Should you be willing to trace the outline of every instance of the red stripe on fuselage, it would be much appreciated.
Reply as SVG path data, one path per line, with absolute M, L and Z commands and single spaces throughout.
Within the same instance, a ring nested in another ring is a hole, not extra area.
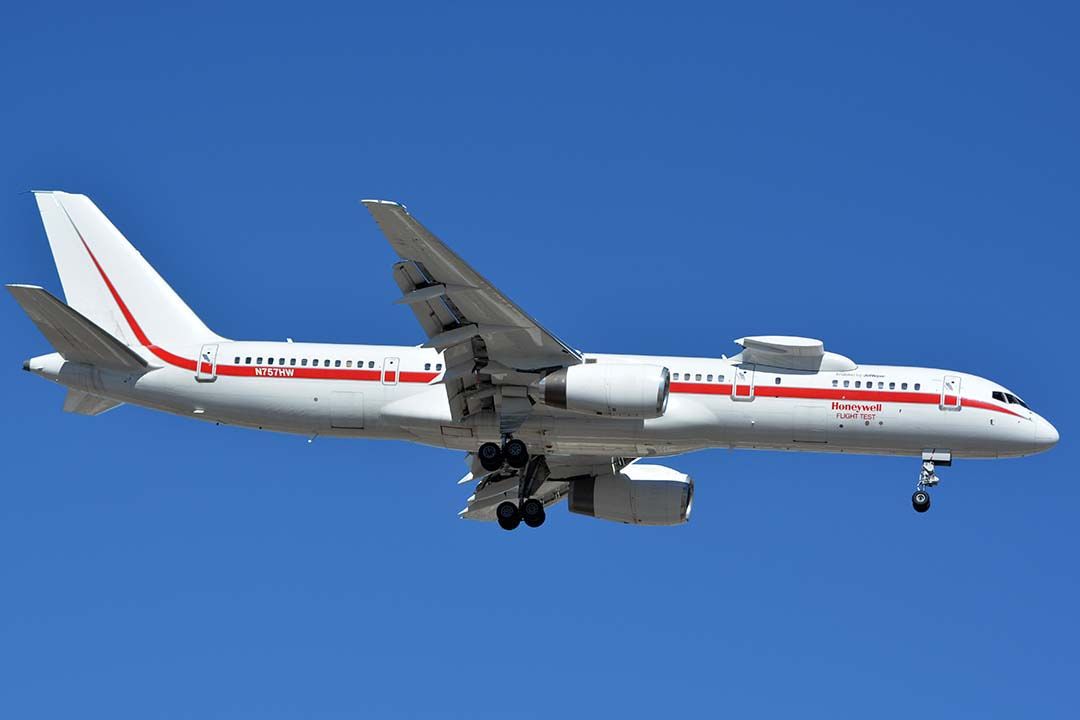
M 839 400 L 861 402 L 924 404 L 938 405 L 942 399 L 940 395 L 932 393 L 822 388 L 767 385 L 754 386 L 754 397 L 819 400 Z M 670 387 L 672 393 L 685 394 L 732 395 L 732 384 L 713 384 L 673 382 Z M 962 397 L 962 406 L 990 410 L 1020 417 L 1017 413 L 994 404 Z M 740 384 L 738 397 L 750 397 L 749 386 Z M 946 396 L 947 403 L 955 403 L 955 396 Z
M 754 387 L 754 396 L 775 398 L 928 404 L 938 404 L 941 396 L 931 393 L 861 390 L 763 385 Z M 219 364 L 216 369 L 218 375 L 240 377 L 266 377 L 312 379 L 332 379 L 377 382 L 384 380 L 381 370 L 313 368 L 289 366 L 243 366 Z M 193 371 L 197 369 L 197 361 L 176 355 L 153 344 L 121 297 L 77 228 L 71 224 L 113 298 L 139 342 L 161 360 L 182 369 Z M 732 384 L 706 384 L 673 382 L 670 386 L 671 393 L 725 395 L 732 395 Z M 392 384 L 396 373 L 400 383 L 431 383 L 440 373 L 427 372 L 387 371 L 385 381 Z M 962 398 L 962 406 L 995 411 L 1021 417 L 1009 410 L 987 402 Z M 738 397 L 750 397 L 749 386 L 740 386 Z M 949 396 L 947 400 L 953 401 L 955 397 Z

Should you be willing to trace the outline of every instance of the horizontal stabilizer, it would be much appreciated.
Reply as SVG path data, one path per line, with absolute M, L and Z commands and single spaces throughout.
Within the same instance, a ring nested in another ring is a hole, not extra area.
M 96 416 L 123 404 L 123 403 L 74 389 L 69 389 L 65 399 L 63 408 L 65 412 L 90 416 Z
M 66 361 L 93 365 L 102 368 L 124 371 L 137 371 L 147 369 L 147 362 L 135 352 L 75 310 L 62 302 L 41 287 L 25 285 L 6 285 L 9 290 L 23 309 L 54 348 Z

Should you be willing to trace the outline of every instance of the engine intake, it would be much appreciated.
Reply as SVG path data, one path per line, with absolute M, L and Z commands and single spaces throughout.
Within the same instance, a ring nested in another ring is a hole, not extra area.
M 661 417 L 666 410 L 670 387 L 670 373 L 666 367 L 651 365 L 623 364 L 582 364 L 568 367 L 545 376 L 538 384 L 540 403 L 575 412 L 614 417 L 647 419 Z
M 632 464 L 617 473 L 577 479 L 570 484 L 568 503 L 569 511 L 597 518 L 636 525 L 675 525 L 687 522 L 691 514 L 693 495 L 693 479 L 688 475 L 664 466 Z

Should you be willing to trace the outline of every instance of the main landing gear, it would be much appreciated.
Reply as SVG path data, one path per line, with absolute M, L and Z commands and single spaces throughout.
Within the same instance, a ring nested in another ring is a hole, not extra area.
M 496 518 L 500 526 L 506 530 L 516 529 L 522 521 L 529 527 L 536 528 L 541 526 L 546 518 L 544 503 L 531 495 L 537 492 L 547 476 L 546 465 L 542 456 L 530 458 L 527 446 L 523 441 L 506 436 L 501 448 L 493 442 L 484 443 L 479 449 L 477 455 L 483 468 L 489 472 L 495 472 L 502 468 L 504 464 L 518 471 L 518 502 L 507 500 L 499 504 L 496 509 Z
M 936 462 L 946 466 L 951 465 L 951 454 L 925 452 L 916 489 L 912 496 L 912 506 L 917 513 L 924 513 L 928 511 L 931 505 L 931 496 L 927 489 L 937 485 L 940 481 L 935 472 Z
M 481 466 L 489 472 L 498 471 L 505 464 L 516 469 L 524 468 L 528 462 L 529 456 L 527 445 L 519 439 L 506 438 L 501 448 L 497 443 L 488 442 L 481 445 L 477 453 Z
M 515 530 L 523 520 L 528 527 L 535 528 L 540 527 L 546 519 L 546 513 L 542 502 L 534 498 L 529 498 L 519 505 L 510 501 L 501 502 L 496 510 L 496 517 L 499 524 L 504 530 Z

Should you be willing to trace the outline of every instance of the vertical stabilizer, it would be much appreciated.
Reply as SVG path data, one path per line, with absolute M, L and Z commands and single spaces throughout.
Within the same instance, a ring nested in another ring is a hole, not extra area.
M 35 196 L 68 304 L 99 327 L 130 346 L 156 346 L 177 351 L 221 339 L 206 326 L 87 196 L 56 191 L 36 191 Z

